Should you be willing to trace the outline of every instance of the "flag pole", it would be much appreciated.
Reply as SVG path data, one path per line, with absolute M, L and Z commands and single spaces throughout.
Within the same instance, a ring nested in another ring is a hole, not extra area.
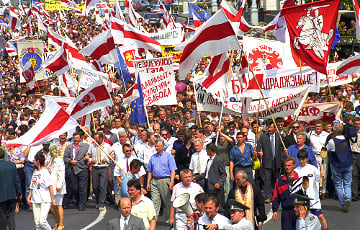
M 327 77 L 328 89 L 330 98 L 330 102 L 333 102 L 332 96 L 331 89 L 329 81 L 329 77 L 330 76 L 326 75 Z
M 273 116 L 274 115 L 272 115 L 267 102 L 261 88 L 259 83 L 253 71 L 253 69 L 248 60 L 247 56 L 245 55 L 246 60 L 251 71 L 258 87 L 262 98 L 265 104 L 267 109 L 270 114 L 271 118 L 278 133 L 280 134 L 278 127 Z M 285 143 L 284 142 L 281 136 L 282 135 L 279 135 L 281 143 L 282 143 L 284 149 L 286 149 Z
M 80 80 L 81 80 L 83 67 L 82 66 L 79 76 L 78 80 L 79 78 L 78 82 L 77 89 L 77 93 L 79 96 L 79 92 Z
M 127 171 L 126 171 L 114 160 L 112 156 L 105 152 L 101 147 L 91 136 L 81 125 L 79 125 L 80 129 L 88 136 L 90 140 L 94 142 L 99 149 L 100 147 L 100 149 L 108 158 L 114 162 L 114 164 L 118 166 L 127 176 L 131 178 Z
M 231 69 L 234 55 L 234 50 L 232 50 L 229 66 L 227 75 L 227 79 L 225 85 L 226 91 L 224 93 L 222 104 L 221 112 L 220 115 L 219 122 L 218 126 L 220 127 L 223 114 L 224 107 L 226 94 L 227 92 L 227 87 Z M 216 145 L 218 144 L 219 134 L 220 131 L 218 129 L 216 137 L 216 142 L 215 140 Z

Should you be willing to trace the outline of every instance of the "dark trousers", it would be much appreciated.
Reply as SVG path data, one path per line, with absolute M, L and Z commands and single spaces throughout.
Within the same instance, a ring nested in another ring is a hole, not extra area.
M 264 175 L 264 191 L 265 199 L 272 199 L 273 191 L 274 186 L 277 179 L 280 175 L 280 169 L 281 168 L 277 169 L 274 167 L 270 169 L 266 168 L 263 169 Z
M 65 176 L 66 190 L 66 194 L 64 194 L 63 200 L 63 204 L 64 206 L 68 206 L 69 205 L 69 201 L 72 197 L 71 179 L 72 171 L 71 166 L 65 168 Z
M 238 165 L 234 167 L 234 177 L 235 177 L 238 171 L 242 170 L 246 172 L 248 177 L 247 181 L 251 183 L 253 187 L 255 184 L 254 179 L 252 171 L 252 166 L 238 166 Z
M 92 184 L 95 196 L 96 196 L 96 204 L 100 206 L 98 207 L 104 207 L 105 203 L 107 189 L 108 181 L 108 167 L 93 167 L 92 172 Z
M 360 181 L 360 153 L 354 153 L 352 154 L 353 158 L 353 162 L 352 179 L 351 186 L 352 194 L 352 198 L 355 199 L 359 199 L 360 197 L 359 191 Z
M 281 222 L 282 230 L 296 230 L 296 223 L 297 217 L 295 213 L 293 206 L 292 208 L 282 209 L 281 218 Z
M 89 173 L 88 169 L 85 169 L 80 172 L 80 173 L 76 175 L 72 172 L 70 177 L 71 189 L 73 195 L 75 199 L 79 204 L 79 208 L 81 208 L 85 207 L 88 197 L 88 191 L 87 193 L 88 187 Z
M 6 200 L 8 201 L 0 202 L 0 229 L 2 230 L 2 229 L 6 230 L 8 226 L 9 228 L 9 230 L 15 230 L 15 212 L 16 200 Z

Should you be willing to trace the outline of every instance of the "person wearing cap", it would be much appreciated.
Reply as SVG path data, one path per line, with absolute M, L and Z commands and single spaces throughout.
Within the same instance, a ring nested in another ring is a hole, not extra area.
M 297 217 L 298 217 L 296 221 L 296 230 L 305 230 L 303 229 L 310 230 L 321 230 L 322 228 L 319 220 L 318 217 L 310 212 L 310 202 L 311 198 L 297 194 L 293 194 L 294 197 L 296 197 L 295 205 L 294 210 Z
M 246 206 L 241 203 L 234 200 L 230 200 L 229 199 L 228 204 L 230 206 L 230 210 L 231 224 L 225 222 L 221 222 L 217 224 L 210 224 L 207 226 L 207 230 L 217 229 L 234 230 L 252 230 L 254 229 L 253 225 L 250 221 L 246 219 L 246 210 L 249 210 L 249 207 Z
M 305 191 L 304 188 L 303 190 L 308 197 L 311 198 L 310 205 L 310 210 L 312 214 L 316 215 L 319 219 L 321 223 L 322 229 L 327 229 L 327 225 L 325 217 L 323 216 L 319 195 L 319 193 L 320 171 L 315 167 L 314 166 L 307 163 L 308 153 L 304 150 L 299 150 L 297 156 L 299 160 L 300 164 L 295 170 L 302 179 L 306 178 L 309 183 L 308 182 L 308 186 Z M 295 184 L 295 180 L 292 186 L 293 188 Z M 298 180 L 302 182 L 304 180 Z M 303 188 L 303 186 L 299 187 Z
M 235 175 L 235 179 L 236 185 L 231 190 L 228 199 L 228 203 L 232 199 L 249 207 L 245 211 L 245 215 L 246 219 L 250 221 L 255 228 L 262 229 L 263 223 L 267 218 L 265 212 L 264 198 L 262 195 L 260 190 L 258 186 L 252 186 L 247 180 L 247 175 L 245 171 L 241 170 Z M 255 222 L 256 219 L 256 224 Z

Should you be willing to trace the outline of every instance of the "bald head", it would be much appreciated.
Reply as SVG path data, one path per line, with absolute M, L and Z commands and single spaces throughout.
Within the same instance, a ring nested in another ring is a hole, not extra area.
M 129 216 L 131 212 L 132 204 L 130 198 L 124 197 L 125 198 L 121 198 L 119 202 L 120 205 L 119 206 L 120 211 L 122 216 L 125 217 Z

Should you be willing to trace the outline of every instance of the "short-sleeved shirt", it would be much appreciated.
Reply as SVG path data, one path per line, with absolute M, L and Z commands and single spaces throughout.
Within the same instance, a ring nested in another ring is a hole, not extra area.
M 146 230 L 148 230 L 150 225 L 150 221 L 155 217 L 156 217 L 154 205 L 152 201 L 148 198 L 143 195 L 142 195 L 139 201 L 136 203 L 133 202 L 132 205 L 131 214 L 139 218 L 143 219 L 144 225 Z
M 242 154 L 241 152 L 238 146 L 239 145 L 234 145 L 230 152 L 230 161 L 233 162 L 234 162 L 234 166 L 250 166 L 252 165 L 251 158 L 253 151 L 253 149 L 251 145 L 249 144 L 245 144 L 244 148 L 244 152 Z
M 164 151 L 160 155 L 156 153 L 157 154 L 152 155 L 149 161 L 147 169 L 148 172 L 151 172 L 153 177 L 169 177 L 171 176 L 171 172 L 177 169 L 174 157 L 169 153 Z
M 196 209 L 195 196 L 200 193 L 202 193 L 204 192 L 202 188 L 199 184 L 192 182 L 191 182 L 189 186 L 185 187 L 182 182 L 178 183 L 173 187 L 173 190 L 171 198 L 171 202 L 173 202 L 177 196 L 187 193 L 191 196 L 190 197 L 189 201 L 194 210 Z M 177 212 L 181 211 L 181 210 L 177 208 L 176 210 Z
M 44 170 L 36 170 L 33 174 L 31 181 L 30 188 L 32 191 L 32 195 L 31 202 L 34 203 L 38 203 L 51 202 L 51 198 L 49 188 L 49 186 L 53 185 L 52 181 L 51 176 L 47 169 L 42 169 Z

